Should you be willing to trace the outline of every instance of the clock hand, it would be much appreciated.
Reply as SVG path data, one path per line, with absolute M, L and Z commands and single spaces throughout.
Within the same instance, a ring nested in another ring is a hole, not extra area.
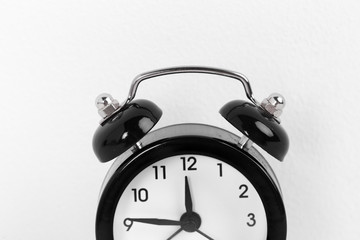
M 189 185 L 187 176 L 185 176 L 185 204 L 186 212 L 189 213 L 193 212 L 192 207 L 193 207 L 192 205 L 192 201 Z
M 186 213 L 184 214 L 191 214 L 186 216 L 190 216 L 195 217 L 194 213 L 193 212 L 193 207 L 191 194 L 188 179 L 186 175 L 185 178 L 185 203 Z M 199 233 L 203 236 L 210 240 L 214 240 L 214 239 L 210 237 L 198 229 L 197 229 L 195 231 Z M 181 231 L 181 227 L 176 234 Z M 188 231 L 192 231 L 191 232 L 195 230 L 193 229 L 191 230 Z M 198 228 L 201 225 L 199 224 L 200 225 L 196 227 Z M 171 236 L 170 240 L 172 238 Z M 200 219 L 200 216 L 199 217 Z M 200 221 L 201 223 L 201 220 Z
M 177 230 L 177 231 L 168 238 L 167 239 L 167 240 L 171 240 L 173 238 L 184 229 L 180 228 Z
M 129 231 L 133 224 L 133 222 L 137 222 L 149 224 L 158 225 L 181 225 L 181 222 L 179 221 L 171 220 L 167 219 L 149 218 L 128 218 L 124 219 L 124 225 L 129 228 L 126 230 Z
M 210 237 L 201 231 L 200 230 L 196 230 L 196 232 L 197 232 L 206 238 L 210 240 L 214 240 L 214 239 Z M 173 234 L 168 238 L 166 239 L 169 240 L 170 240 L 183 230 L 181 227 L 180 229 L 179 229 Z
M 210 237 L 201 231 L 197 229 L 196 232 L 200 233 L 200 234 L 210 240 L 214 240 L 214 239 Z

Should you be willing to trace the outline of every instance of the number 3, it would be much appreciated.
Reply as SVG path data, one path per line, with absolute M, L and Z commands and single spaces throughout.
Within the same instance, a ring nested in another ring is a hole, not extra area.
M 251 213 L 249 213 L 248 216 L 250 218 L 250 222 L 247 222 L 247 224 L 250 228 L 251 227 L 255 226 L 256 222 L 255 218 L 255 214 Z

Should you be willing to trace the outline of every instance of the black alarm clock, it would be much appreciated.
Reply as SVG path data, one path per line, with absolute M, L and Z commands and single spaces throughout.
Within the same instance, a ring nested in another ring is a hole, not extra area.
M 96 219 L 96 240 L 103 240 L 197 240 L 214 239 L 212 240 L 285 240 L 287 229 L 285 210 L 279 183 L 268 162 L 256 148 L 259 147 L 278 160 L 283 161 L 289 146 L 288 136 L 280 124 L 279 116 L 285 104 L 284 98 L 279 94 L 273 94 L 261 102 L 255 100 L 248 80 L 241 74 L 231 71 L 215 68 L 187 66 L 162 69 L 145 73 L 136 77 L 131 86 L 128 98 L 121 104 L 108 94 L 101 94 L 96 101 L 99 113 L 103 118 L 93 138 L 93 148 L 98 159 L 103 163 L 115 159 L 106 177 L 101 190 Z M 220 109 L 220 114 L 239 131 L 240 136 L 215 126 L 191 123 L 174 125 L 151 131 L 162 115 L 161 109 L 149 100 L 138 100 L 134 99 L 138 86 L 142 81 L 160 76 L 180 73 L 195 73 L 214 74 L 239 80 L 243 85 L 248 100 L 233 100 Z

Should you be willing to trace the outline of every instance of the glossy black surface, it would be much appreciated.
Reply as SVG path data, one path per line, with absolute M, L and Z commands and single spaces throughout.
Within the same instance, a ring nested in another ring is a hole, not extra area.
M 223 117 L 251 140 L 263 149 L 278 160 L 283 161 L 289 147 L 289 140 L 285 131 L 279 123 L 273 119 L 268 117 L 266 113 L 261 109 L 250 103 L 242 100 L 235 100 L 228 103 L 221 108 L 220 112 Z
M 185 136 L 160 140 L 145 147 L 125 161 L 115 172 L 108 182 L 101 195 L 97 212 L 96 223 L 96 240 L 114 240 L 113 231 L 114 216 L 118 202 L 127 186 L 136 176 L 140 172 L 147 167 L 167 157 L 186 154 L 198 154 L 212 157 L 228 163 L 244 175 L 253 185 L 261 198 L 266 214 L 268 227 L 267 240 L 285 240 L 287 231 L 286 215 L 284 206 L 281 195 L 276 186 L 264 170 L 253 157 L 236 146 L 220 140 L 208 137 L 190 136 Z M 199 219 L 196 219 L 199 225 Z M 236 235 L 233 239 L 237 239 Z M 192 231 L 194 229 L 187 229 Z
M 153 102 L 146 100 L 134 100 L 122 110 L 100 125 L 96 131 L 93 138 L 93 149 L 96 155 L 101 162 L 105 162 L 110 161 L 124 152 L 131 147 L 148 133 L 158 121 L 162 115 L 162 111 Z

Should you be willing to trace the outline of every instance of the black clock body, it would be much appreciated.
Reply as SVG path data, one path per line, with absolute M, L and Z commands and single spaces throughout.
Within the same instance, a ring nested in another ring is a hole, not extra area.
M 127 224 L 124 216 L 122 221 L 115 222 L 114 220 L 119 211 L 119 205 L 126 192 L 135 198 L 131 204 L 148 204 L 153 199 L 152 194 L 155 190 L 144 188 L 129 187 L 147 169 L 154 172 L 154 186 L 165 187 L 170 178 L 176 178 L 179 170 L 179 176 L 187 176 L 191 182 L 192 178 L 201 179 L 201 175 L 212 174 L 209 178 L 217 178 L 220 184 L 227 173 L 222 167 L 223 165 L 247 179 L 249 183 L 247 187 L 252 188 L 259 198 L 264 210 L 265 222 L 265 240 L 285 240 L 287 228 L 285 210 L 280 188 L 274 173 L 264 157 L 253 147 L 247 148 L 239 144 L 241 138 L 234 134 L 216 127 L 199 124 L 181 124 L 167 127 L 151 132 L 135 145 L 116 159 L 105 179 L 100 196 L 96 220 L 96 240 L 124 240 L 120 237 L 116 237 L 117 228 L 124 230 L 125 234 L 131 234 L 144 225 L 151 228 L 155 231 L 160 231 L 168 226 L 158 226 L 133 221 L 131 225 Z M 218 222 L 210 228 L 202 230 L 211 239 L 221 239 L 220 231 L 232 231 L 227 227 L 233 224 L 249 231 L 256 231 L 257 224 L 261 224 L 261 219 L 256 218 L 253 210 L 249 209 L 244 216 L 239 218 L 239 223 L 228 223 L 226 219 L 217 219 L 217 205 L 225 204 L 226 200 L 216 201 L 221 192 L 216 190 L 216 186 L 203 184 L 201 190 L 193 189 L 192 195 L 194 211 L 197 211 L 196 197 L 204 192 L 211 192 L 214 188 L 213 197 L 208 196 L 208 201 L 213 203 L 214 214 L 211 220 L 204 217 L 202 212 L 197 212 L 202 225 L 197 227 L 201 231 L 208 221 Z M 237 198 L 239 206 L 229 204 L 230 211 L 236 212 L 238 208 L 251 205 L 242 205 L 241 201 L 251 201 L 251 192 L 245 193 L 245 184 L 238 182 L 233 185 L 234 193 L 233 198 Z M 165 160 L 170 164 L 178 166 L 177 170 L 165 171 L 167 165 L 160 162 Z M 162 217 L 167 216 L 162 207 L 156 210 L 152 206 L 151 211 L 157 211 L 162 214 L 153 217 Z M 204 166 L 213 166 L 214 172 L 201 170 L 201 161 Z M 153 233 L 141 230 L 145 239 L 147 235 Z M 178 205 L 183 206 L 184 199 L 178 199 Z M 164 202 L 155 204 L 156 206 L 167 205 L 166 199 Z M 233 239 L 245 239 L 240 236 L 233 235 Z M 214 159 L 214 163 L 206 163 L 207 159 Z M 150 216 L 146 212 L 148 208 L 144 207 L 144 216 Z M 197 234 L 194 229 L 185 234 Z M 181 213 L 173 219 L 180 221 Z M 135 218 L 144 217 L 133 214 L 137 216 L 126 216 Z M 183 187 L 179 187 L 179 192 L 183 193 Z M 211 216 L 211 208 L 206 214 Z M 162 191 L 156 190 L 157 194 Z

